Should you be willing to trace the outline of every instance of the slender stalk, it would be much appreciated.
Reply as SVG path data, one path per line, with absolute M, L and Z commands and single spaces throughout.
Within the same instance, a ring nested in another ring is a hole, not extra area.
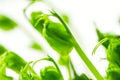
M 96 78 L 98 80 L 105 80 L 103 78 L 97 70 L 92 63 L 85 54 L 79 45 L 70 31 L 68 27 L 61 17 L 54 11 L 51 11 L 51 13 L 59 19 L 66 29 L 70 34 L 71 35 L 73 39 L 71 40 L 73 40 L 73 44 L 75 48 L 75 50 L 76 50 L 78 54 L 87 66 L 89 69 L 93 74 Z
M 34 3 L 32 2 L 31 2 L 23 9 L 23 13 L 26 19 L 29 21 L 29 19 L 26 14 L 26 10 Z
M 70 65 L 65 66 L 67 67 L 69 78 L 69 80 L 72 80 L 71 70 L 70 69 Z
M 78 76 L 72 63 L 70 59 L 70 64 L 73 71 L 75 77 L 77 77 Z
M 74 46 L 79 55 L 85 63 L 90 70 L 96 78 L 98 80 L 105 80 L 103 78 L 97 70 L 92 63 L 87 57 L 80 47 L 76 41 L 74 42 Z
M 62 78 L 62 80 L 64 80 L 64 79 L 60 70 L 56 62 L 49 56 L 48 55 L 50 62 L 51 60 L 56 67 L 60 73 Z
M 30 65 L 32 62 L 32 61 L 27 64 L 26 65 L 24 69 L 24 70 L 28 67 L 30 71 L 31 71 L 33 75 L 40 79 L 40 76 L 36 75 L 38 74 L 33 70 L 34 69 L 30 67 Z

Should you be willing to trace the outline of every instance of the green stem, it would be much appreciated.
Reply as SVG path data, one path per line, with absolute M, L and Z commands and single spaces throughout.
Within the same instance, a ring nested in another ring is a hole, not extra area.
M 27 63 L 23 69 L 23 71 L 27 70 L 27 68 L 29 72 L 30 71 L 32 75 L 36 77 L 40 80 L 42 80 L 39 78 L 41 77 L 37 75 L 37 73 L 33 70 L 34 69 L 30 67 L 30 65 L 32 62 L 32 61 L 28 63 Z
M 34 3 L 30 2 L 23 10 L 23 14 L 28 21 L 29 21 L 29 19 L 26 14 L 26 10 Z
M 70 69 L 70 65 L 66 65 L 68 71 L 69 79 L 70 80 L 72 80 L 71 70 Z
M 70 59 L 70 64 L 73 71 L 74 76 L 77 77 L 78 76 L 72 63 Z
M 51 60 L 56 67 L 60 73 L 62 78 L 62 80 L 64 80 L 64 79 L 60 70 L 56 62 L 49 56 L 48 55 L 50 62 Z
M 71 35 L 73 39 L 71 40 L 73 40 L 73 44 L 75 48 L 75 50 L 76 50 L 78 54 L 87 66 L 89 69 L 93 74 L 96 78 L 98 80 L 105 80 L 103 78 L 97 70 L 92 63 L 85 54 L 79 45 L 70 31 L 68 27 L 61 17 L 54 11 L 50 12 L 59 19 L 66 29 L 70 34 Z
M 100 74 L 92 63 L 87 57 L 80 47 L 76 41 L 74 42 L 74 46 L 78 54 L 82 59 L 90 70 L 96 78 L 98 80 L 104 80 L 102 76 Z

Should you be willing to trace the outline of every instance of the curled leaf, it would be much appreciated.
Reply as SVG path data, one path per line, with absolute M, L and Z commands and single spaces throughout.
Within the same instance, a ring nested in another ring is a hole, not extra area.
M 45 14 L 41 12 L 32 12 L 31 16 L 31 20 L 30 20 L 33 25 L 45 38 L 53 49 L 57 51 L 60 55 L 68 55 L 71 51 L 73 47 L 72 43 L 71 40 L 72 42 L 71 36 L 67 31 L 65 27 L 64 28 L 63 24 L 56 22 L 51 21 L 49 18 L 49 14 Z
M 96 28 L 96 32 L 98 37 L 98 41 L 100 41 L 105 38 L 109 38 L 107 37 L 106 37 L 104 33 L 100 32 L 101 31 Z M 109 44 L 109 40 L 105 42 L 102 44 L 105 48 L 107 48 Z
M 18 73 L 20 72 L 21 68 L 25 66 L 26 64 L 26 62 L 19 56 L 15 53 L 13 52 L 7 52 L 2 55 L 0 56 L 2 56 L 1 60 L 3 57 L 3 62 L 7 65 L 5 66 L 13 70 Z
M 49 22 L 44 30 L 43 34 L 46 39 L 52 48 L 57 51 L 60 55 L 68 55 L 71 51 L 73 48 L 72 42 L 71 41 L 71 37 L 62 24 L 53 22 Z
M 52 66 L 47 66 L 49 67 L 46 67 L 40 71 L 40 73 L 42 80 L 62 80 L 62 79 L 61 75 L 57 69 Z

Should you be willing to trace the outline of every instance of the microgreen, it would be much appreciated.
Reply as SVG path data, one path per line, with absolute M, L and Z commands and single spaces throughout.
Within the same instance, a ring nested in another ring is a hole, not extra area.
M 90 70 L 98 80 L 103 80 L 102 76 L 101 76 L 97 70 L 91 62 L 87 57 L 84 52 L 83 52 L 81 48 L 78 44 L 74 37 L 69 29 L 69 28 L 63 19 L 53 10 L 49 12 L 51 12 L 51 14 L 46 14 L 41 11 L 36 12 L 32 12 L 31 15 L 30 22 L 38 32 L 40 32 L 43 36 L 48 42 L 51 47 L 61 55 L 59 56 L 69 56 L 69 54 L 74 46 L 74 48 L 75 48 L 79 55 L 85 63 Z M 64 65 L 67 66 L 68 70 L 69 73 L 70 71 L 69 64 L 69 58 L 67 58 L 68 60 L 62 59 L 65 57 L 61 57 L 60 59 L 61 61 L 59 62 L 65 63 L 62 61 L 67 61 L 68 64 Z M 57 18 L 60 22 L 55 22 L 49 19 L 49 16 L 52 16 Z M 30 19 L 26 17 L 27 16 L 26 13 L 27 8 L 33 4 L 29 4 L 24 10 L 24 13 L 25 17 L 28 19 L 26 20 Z M 69 75 L 70 77 L 71 80 L 71 75 Z
M 44 0 L 31 0 L 29 4 L 25 7 L 23 11 L 25 17 L 36 30 L 37 31 L 42 35 L 44 39 L 48 42 L 49 46 L 59 54 L 59 58 L 58 62 L 54 60 L 53 56 L 51 57 L 45 53 L 45 54 L 47 57 L 39 59 L 39 60 L 27 62 L 20 56 L 17 53 L 10 51 L 2 45 L 0 45 L 0 79 L 3 80 L 13 80 L 13 76 L 7 76 L 6 69 L 8 68 L 15 72 L 19 75 L 18 80 L 64 80 L 64 78 L 60 68 L 59 67 L 60 65 L 67 66 L 65 67 L 69 70 L 68 71 L 69 80 L 92 80 L 91 78 L 87 77 L 88 76 L 84 73 L 78 74 L 73 63 L 72 63 L 70 54 L 74 48 L 81 59 L 86 65 L 96 79 L 97 80 L 119 80 L 120 78 L 120 36 L 118 35 L 107 33 L 103 33 L 99 30 L 98 29 L 96 24 L 94 22 L 94 24 L 96 27 L 96 31 L 98 38 L 98 43 L 93 50 L 92 55 L 93 55 L 100 45 L 103 45 L 105 47 L 106 51 L 106 60 L 109 62 L 108 67 L 106 71 L 106 77 L 103 77 L 89 59 L 78 43 L 71 30 L 69 26 L 70 20 L 68 16 L 64 14 L 59 14 L 54 10 L 50 10 L 50 13 L 43 13 L 45 12 L 39 10 L 37 11 L 31 11 L 30 18 L 26 14 L 27 9 L 33 4 L 38 2 L 42 2 Z M 15 21 L 8 17 L 4 15 L 0 15 L 0 29 L 6 31 L 12 30 L 13 29 L 18 26 L 18 22 L 17 24 Z M 38 75 L 34 69 L 34 66 L 40 61 L 41 61 L 45 60 L 49 62 L 52 62 L 54 65 L 45 66 L 45 67 L 39 70 L 40 71 Z M 36 42 L 33 42 L 31 46 L 31 48 L 38 50 L 43 50 L 43 47 Z M 56 21 L 52 20 L 52 18 L 58 19 Z
M 120 39 L 119 35 L 112 34 L 108 33 L 107 34 L 105 33 L 100 32 L 98 29 L 96 31 L 98 35 L 98 39 L 102 41 L 99 42 L 98 45 L 100 46 L 102 43 L 106 43 L 102 45 L 106 48 L 106 56 L 109 63 L 108 67 L 106 73 L 107 71 L 107 80 L 119 80 L 120 78 L 120 72 L 119 74 L 120 68 L 120 63 L 119 62 L 120 58 L 119 53 L 120 55 L 120 46 L 119 48 L 120 44 Z M 105 36 L 101 38 L 100 34 L 101 35 L 103 36 L 103 35 Z M 96 50 L 96 49 L 98 46 L 97 47 L 96 46 L 94 50 Z M 103 40 L 100 39 L 104 38 L 104 40 Z
M 55 80 L 53 79 L 59 80 L 63 80 L 63 78 L 59 68 L 55 61 L 49 56 L 47 57 L 49 58 L 43 58 L 34 62 L 28 62 L 28 63 L 22 58 L 20 56 L 13 52 L 8 52 L 7 48 L 6 51 L 0 55 L 0 79 L 5 80 L 13 80 L 13 78 L 9 76 L 7 76 L 6 71 L 7 67 L 8 68 L 16 72 L 19 76 L 19 78 L 17 79 L 22 80 L 49 80 L 47 79 Z M 55 67 L 51 66 L 47 66 L 45 69 L 40 70 L 40 75 L 39 75 L 35 72 L 33 68 L 36 63 L 42 60 L 46 60 L 54 63 Z M 33 65 L 31 68 L 30 64 L 34 64 Z M 3 47 L 3 45 L 1 49 L 4 49 L 2 48 L 6 49 Z M 50 77 L 52 78 L 49 78 Z

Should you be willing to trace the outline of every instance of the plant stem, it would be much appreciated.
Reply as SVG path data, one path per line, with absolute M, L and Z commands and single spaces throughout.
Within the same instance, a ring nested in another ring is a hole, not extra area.
M 70 80 L 72 80 L 71 70 L 70 69 L 70 65 L 68 65 L 70 64 L 66 65 L 68 71 L 69 79 Z
M 92 63 L 85 54 L 79 45 L 70 31 L 68 27 L 61 17 L 54 11 L 51 11 L 51 13 L 59 19 L 66 29 L 70 34 L 72 36 L 73 44 L 75 48 L 75 50 L 76 50 L 78 54 L 87 66 L 89 69 L 93 74 L 96 78 L 98 80 L 105 80 L 103 78 L 97 70 Z
M 60 70 L 56 62 L 49 56 L 49 60 L 53 62 L 53 63 L 56 67 L 57 69 L 60 73 L 62 77 L 62 80 L 64 80 L 64 79 Z
M 23 10 L 23 13 L 26 19 L 29 21 L 29 19 L 26 14 L 26 10 L 34 3 L 30 2 Z
M 73 71 L 74 77 L 77 77 L 78 76 L 73 65 L 72 61 L 70 59 L 70 64 Z
M 105 80 L 103 78 L 97 70 L 92 63 L 87 57 L 80 47 L 76 41 L 74 42 L 74 46 L 78 54 L 82 59 L 90 70 L 96 78 L 98 80 Z

